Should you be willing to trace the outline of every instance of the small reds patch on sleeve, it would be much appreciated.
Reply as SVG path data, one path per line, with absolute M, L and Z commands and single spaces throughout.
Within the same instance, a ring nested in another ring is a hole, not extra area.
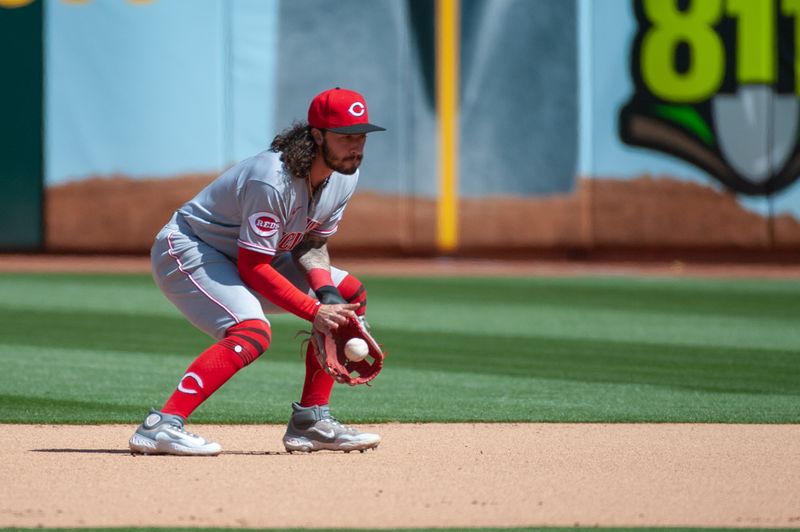
M 278 217 L 272 213 L 262 212 L 258 212 L 249 216 L 248 220 L 251 228 L 256 234 L 262 237 L 268 237 L 276 234 L 280 226 L 280 221 Z

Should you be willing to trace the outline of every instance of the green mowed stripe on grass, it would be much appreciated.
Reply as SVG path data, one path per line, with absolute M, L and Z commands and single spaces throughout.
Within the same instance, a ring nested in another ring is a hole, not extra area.
M 372 388 L 336 386 L 331 403 L 346 422 L 506 421 L 585 422 L 597 421 L 620 422 L 650 421 L 655 422 L 798 422 L 797 395 L 705 391 L 641 384 L 584 382 L 575 380 L 486 374 L 479 378 L 473 373 L 395 368 L 385 371 Z M 0 397 L 0 422 L 74 423 L 139 422 L 146 408 L 162 404 L 191 358 L 140 353 L 99 352 L 16 347 L 17 358 L 3 369 L 18 377 L 5 383 Z M 245 371 L 240 372 L 191 418 L 194 423 L 285 423 L 289 412 L 289 402 L 299 396 L 304 371 L 301 362 L 259 360 Z
M 600 278 L 596 279 L 402 279 L 365 278 L 369 294 L 369 316 L 375 334 L 389 352 L 386 368 L 372 389 L 337 387 L 332 402 L 347 421 L 631 421 L 798 422 L 800 415 L 796 406 L 800 388 L 800 283 L 791 281 L 751 281 Z M 1 275 L 0 283 L 0 422 L 135 422 L 147 406 L 160 406 L 192 359 L 212 342 L 177 313 L 144 275 Z M 309 325 L 292 316 L 274 316 L 274 342 L 267 354 L 239 374 L 192 417 L 195 422 L 284 422 L 290 401 L 298 398 L 304 374 L 299 341 L 293 334 Z
M 800 373 L 797 351 L 761 348 L 756 357 L 752 348 L 699 345 L 691 346 L 651 342 L 592 339 L 568 339 L 526 335 L 493 334 L 489 331 L 457 332 L 408 331 L 383 325 L 375 333 L 391 352 L 388 365 L 423 370 L 449 370 L 482 375 L 495 374 L 523 377 L 547 377 L 595 382 L 641 383 L 726 391 L 777 392 L 798 393 Z M 211 340 L 190 327 L 181 316 L 161 317 L 92 312 L 13 310 L 0 307 L 0 328 L 4 344 L 70 348 L 127 353 L 180 354 L 194 355 L 206 348 Z M 295 338 L 296 328 L 304 325 L 298 319 L 296 324 L 276 323 L 273 344 L 265 358 L 283 360 L 299 358 L 301 350 L 300 341 Z

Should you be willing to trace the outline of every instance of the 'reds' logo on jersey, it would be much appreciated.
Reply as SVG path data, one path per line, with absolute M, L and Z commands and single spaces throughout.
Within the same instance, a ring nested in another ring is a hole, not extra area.
M 263 212 L 258 212 L 251 215 L 248 219 L 251 228 L 256 234 L 262 237 L 268 237 L 276 234 L 280 226 L 280 222 L 277 216 L 271 213 Z

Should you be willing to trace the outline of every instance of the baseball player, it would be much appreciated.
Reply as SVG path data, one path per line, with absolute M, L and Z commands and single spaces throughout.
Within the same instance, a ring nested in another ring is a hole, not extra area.
M 355 191 L 367 133 L 385 129 L 369 123 L 366 102 L 360 93 L 336 87 L 314 96 L 308 111 L 308 123 L 295 123 L 274 138 L 270 148 L 232 167 L 176 211 L 156 237 L 151 253 L 154 280 L 166 296 L 194 325 L 217 341 L 193 361 L 160 411 L 152 409 L 128 441 L 131 452 L 149 454 L 218 455 L 222 446 L 184 430 L 185 419 L 240 369 L 254 361 L 269 347 L 272 333 L 267 314 L 288 311 L 310 322 L 317 331 L 330 332 L 354 318 L 364 320 L 367 293 L 357 278 L 330 265 L 326 242 L 336 231 L 347 204 Z M 363 450 L 377 447 L 381 437 L 343 425 L 333 417 L 327 404 L 335 381 L 319 364 L 310 341 L 305 361 L 305 380 L 300 401 L 292 404 L 292 412 L 283 441 L 286 451 Z

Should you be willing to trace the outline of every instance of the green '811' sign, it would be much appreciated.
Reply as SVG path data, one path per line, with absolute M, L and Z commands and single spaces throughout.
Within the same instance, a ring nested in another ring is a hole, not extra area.
M 800 176 L 800 146 L 798 142 L 800 106 L 800 0 L 633 0 L 638 26 L 631 53 L 631 73 L 636 90 L 620 113 L 620 136 L 625 143 L 669 153 L 698 166 L 735 191 L 752 195 L 768 195 L 786 188 Z

